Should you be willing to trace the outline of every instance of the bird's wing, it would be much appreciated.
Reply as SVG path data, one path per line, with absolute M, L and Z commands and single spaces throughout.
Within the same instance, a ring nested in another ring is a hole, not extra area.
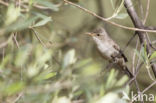
M 126 62 L 128 62 L 128 59 L 127 58 L 123 53 L 119 46 L 118 46 L 115 42 L 113 46 L 118 52 L 119 50 L 119 55 L 118 53 L 117 57 L 121 57 L 125 59 L 123 60 Z M 113 40 L 113 42 L 114 42 L 114 41 Z

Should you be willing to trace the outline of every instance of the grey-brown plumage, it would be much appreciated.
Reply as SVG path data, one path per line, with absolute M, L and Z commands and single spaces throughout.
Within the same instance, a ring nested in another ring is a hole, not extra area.
M 122 52 L 119 46 L 110 38 L 108 34 L 105 30 L 106 29 L 100 28 L 91 33 L 87 33 L 91 36 L 92 36 L 93 39 L 96 44 L 98 49 L 104 58 L 110 61 L 110 62 L 118 64 L 120 67 L 121 68 L 122 68 L 131 79 L 133 76 L 129 70 L 128 69 L 125 63 L 128 61 L 124 54 Z

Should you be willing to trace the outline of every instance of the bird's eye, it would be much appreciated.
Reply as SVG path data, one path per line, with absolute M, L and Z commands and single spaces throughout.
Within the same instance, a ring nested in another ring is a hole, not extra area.
M 100 36 L 100 34 L 97 34 L 97 36 Z

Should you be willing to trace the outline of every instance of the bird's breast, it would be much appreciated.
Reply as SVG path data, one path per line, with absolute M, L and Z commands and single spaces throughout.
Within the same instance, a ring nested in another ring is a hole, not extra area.
M 101 52 L 103 56 L 107 57 L 108 59 L 112 59 L 112 56 L 111 58 L 112 54 L 113 54 L 118 51 L 112 46 L 114 45 L 112 45 L 108 42 L 104 42 L 99 44 L 98 43 L 98 48 L 100 52 Z

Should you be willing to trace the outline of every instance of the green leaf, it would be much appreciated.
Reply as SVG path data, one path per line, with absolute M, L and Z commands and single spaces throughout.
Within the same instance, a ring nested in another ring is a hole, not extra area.
M 44 0 L 36 0 L 38 4 L 42 5 L 49 8 L 50 9 L 54 11 L 58 11 L 59 10 L 58 6 L 54 4 L 51 2 Z
M 56 72 L 52 72 L 50 73 L 46 75 L 45 75 L 44 79 L 48 79 L 53 77 L 56 76 L 57 73 Z
M 82 69 L 82 75 L 87 76 L 95 75 L 100 72 L 100 67 L 101 65 L 97 63 L 92 63 L 86 66 Z
M 81 68 L 92 62 L 92 59 L 91 58 L 87 58 L 87 59 L 82 60 L 78 62 L 75 64 L 75 68 Z
M 110 0 L 111 2 L 112 8 L 115 9 L 115 7 L 113 1 L 114 0 Z
M 37 27 L 42 26 L 46 24 L 50 21 L 52 21 L 51 17 L 47 17 L 37 23 L 33 26 L 31 27 Z
M 141 54 L 142 53 L 139 53 L 136 49 L 134 50 L 137 56 L 143 61 L 144 61 L 144 59 Z
M 68 0 L 75 3 L 77 3 L 81 0 Z
M 32 23 L 36 21 L 39 17 L 33 17 L 31 18 L 27 18 L 29 19 L 22 18 L 14 23 L 7 27 L 6 32 L 18 31 L 29 28 L 32 24 Z
M 8 25 L 14 22 L 15 20 L 16 22 L 16 20 L 20 15 L 20 8 L 16 7 L 12 4 L 10 5 L 9 5 L 6 17 L 5 24 Z
M 114 69 L 112 69 L 107 80 L 106 84 L 106 88 L 112 88 L 110 87 L 114 86 L 114 84 L 116 81 L 116 79 L 115 79 L 117 75 L 118 71 L 117 73 Z
M 72 49 L 70 50 L 65 54 L 63 62 L 63 68 L 65 68 L 70 65 L 76 62 L 75 51 L 76 50 Z
M 126 13 L 119 13 L 118 15 L 113 18 L 120 19 L 124 19 L 129 16 L 128 15 L 127 13 Z
M 9 54 L 5 56 L 3 60 L 0 64 L 0 69 L 4 68 L 7 64 L 12 58 L 12 56 L 13 55 Z
M 150 59 L 156 58 L 156 50 L 155 53 L 154 51 L 150 57 Z
M 146 43 L 143 49 L 144 50 L 144 54 L 143 54 L 146 61 L 148 61 L 148 56 L 146 47 Z
M 16 93 L 20 91 L 24 88 L 24 83 L 22 82 L 18 82 L 11 84 L 4 90 L 6 94 L 11 95 Z
M 24 65 L 22 64 L 26 64 L 26 62 L 29 56 L 28 57 L 29 50 L 31 50 L 29 46 L 28 45 L 26 46 L 22 46 L 17 52 L 16 57 L 14 61 L 15 65 L 18 67 Z
M 116 86 L 120 86 L 124 85 L 124 82 L 125 84 L 128 79 L 128 77 L 126 76 L 124 76 L 119 80 L 118 81 L 116 84 Z

